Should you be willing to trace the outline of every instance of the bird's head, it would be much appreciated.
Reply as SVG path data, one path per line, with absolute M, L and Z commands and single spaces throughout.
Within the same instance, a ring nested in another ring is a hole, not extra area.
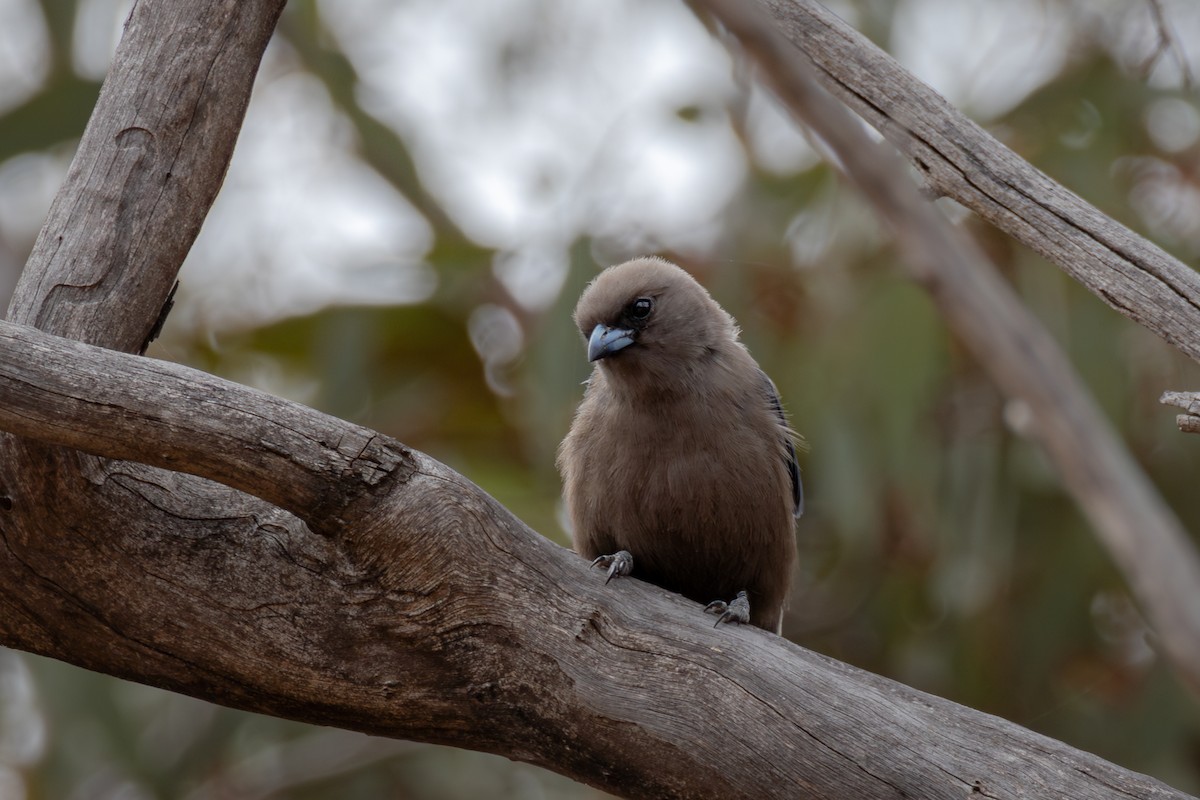
M 587 344 L 588 360 L 594 362 L 603 360 L 613 371 L 663 373 L 674 372 L 695 362 L 713 357 L 737 340 L 737 330 L 732 318 L 717 305 L 702 286 L 684 270 L 663 259 L 649 257 L 636 259 L 604 270 L 583 292 L 575 312 L 575 320 Z

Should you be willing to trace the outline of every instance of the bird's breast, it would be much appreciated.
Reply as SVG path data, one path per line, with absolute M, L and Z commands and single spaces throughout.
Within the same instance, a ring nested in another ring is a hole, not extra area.
M 793 524 L 789 503 L 790 492 L 777 426 L 757 422 L 735 403 L 709 402 L 668 403 L 645 409 L 608 408 L 581 444 L 582 462 L 567 491 L 576 526 L 596 535 L 598 548 L 627 549 L 635 555 L 636 569 L 650 580 L 696 598 L 740 589 L 760 571 L 764 558 L 790 564 Z

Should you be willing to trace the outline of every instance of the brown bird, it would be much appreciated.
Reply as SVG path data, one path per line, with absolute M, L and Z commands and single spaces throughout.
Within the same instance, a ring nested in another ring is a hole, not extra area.
M 686 271 L 660 258 L 641 258 L 604 270 L 585 290 L 575 310 L 575 321 L 587 344 L 588 360 L 596 363 L 569 433 L 560 446 L 558 458 L 575 550 L 609 570 L 608 578 L 630 574 L 710 606 L 725 621 L 748 622 L 778 634 L 796 551 L 794 527 L 804 503 L 793 438 L 774 385 L 739 341 L 737 324 Z

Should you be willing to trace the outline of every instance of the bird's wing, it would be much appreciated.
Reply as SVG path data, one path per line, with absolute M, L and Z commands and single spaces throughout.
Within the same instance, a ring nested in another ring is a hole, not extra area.
M 759 373 L 769 404 L 777 416 L 781 426 L 785 432 L 783 437 L 786 455 L 785 461 L 791 480 L 794 517 L 798 518 L 802 515 L 804 508 L 804 496 L 794 441 L 791 432 L 777 389 L 771 379 L 760 368 Z

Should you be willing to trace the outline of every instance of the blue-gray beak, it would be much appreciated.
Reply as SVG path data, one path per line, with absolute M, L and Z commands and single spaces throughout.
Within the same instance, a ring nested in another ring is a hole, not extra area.
M 612 355 L 634 343 L 634 331 L 597 324 L 589 337 L 587 354 L 590 363 Z

